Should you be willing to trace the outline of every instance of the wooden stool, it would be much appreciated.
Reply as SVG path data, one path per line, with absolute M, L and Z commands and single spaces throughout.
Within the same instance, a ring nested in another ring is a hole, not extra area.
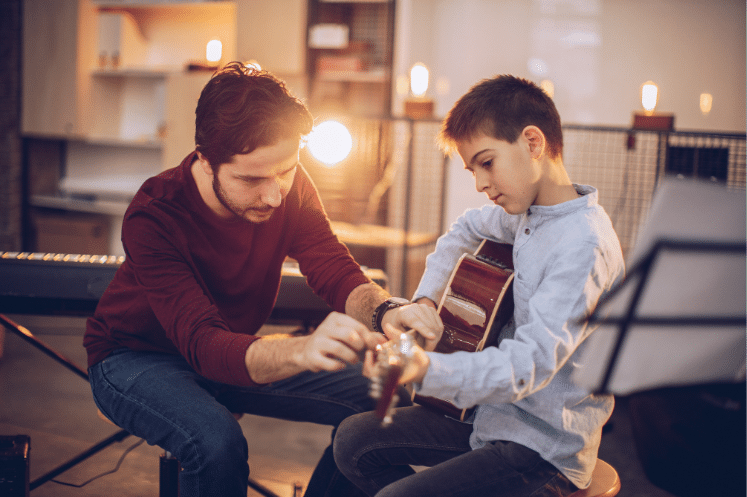
M 586 489 L 580 490 L 570 495 L 570 497 L 613 497 L 620 491 L 621 485 L 619 477 L 615 469 L 603 460 L 597 458 L 597 462 L 593 472 L 591 485 Z

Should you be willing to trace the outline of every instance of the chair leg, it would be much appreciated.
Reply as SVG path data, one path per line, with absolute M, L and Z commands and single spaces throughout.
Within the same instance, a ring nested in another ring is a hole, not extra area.
M 250 477 L 248 481 L 248 486 L 264 497 L 280 497 L 275 493 L 266 487 Z
M 160 457 L 159 480 L 159 497 L 179 497 L 179 481 L 180 463 L 170 452 L 164 452 Z

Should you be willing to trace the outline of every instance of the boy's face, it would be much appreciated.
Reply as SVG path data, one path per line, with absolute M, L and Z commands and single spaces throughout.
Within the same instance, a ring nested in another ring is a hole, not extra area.
M 477 192 L 484 192 L 495 204 L 500 206 L 510 214 L 521 214 L 537 201 L 542 178 L 541 163 L 534 158 L 535 152 L 532 134 L 527 132 L 528 126 L 514 143 L 480 134 L 471 139 L 458 142 L 457 150 L 465 164 L 465 168 L 474 175 Z

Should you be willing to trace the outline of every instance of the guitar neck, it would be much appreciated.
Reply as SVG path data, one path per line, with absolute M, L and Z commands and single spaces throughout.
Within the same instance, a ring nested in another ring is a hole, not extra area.
M 513 246 L 509 244 L 495 242 L 486 239 L 482 241 L 474 255 L 479 260 L 488 264 L 510 271 L 514 271 L 513 260 Z

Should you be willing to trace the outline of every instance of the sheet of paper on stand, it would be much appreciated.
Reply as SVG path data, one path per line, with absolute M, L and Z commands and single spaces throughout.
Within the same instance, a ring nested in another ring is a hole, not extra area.
M 745 377 L 745 191 L 713 183 L 667 178 L 655 195 L 647 221 L 640 232 L 635 248 L 627 259 L 628 277 L 610 298 L 600 303 L 595 313 L 597 321 L 602 323 L 584 346 L 582 362 L 585 366 L 577 371 L 573 380 L 595 392 L 602 387 L 621 329 L 642 274 L 638 269 L 660 240 L 695 244 L 684 250 L 663 248 L 657 251 L 635 310 L 607 380 L 606 391 L 620 395 L 661 387 L 744 381 Z M 715 320 L 718 324 L 701 322 Z M 732 250 L 721 250 L 728 245 Z

